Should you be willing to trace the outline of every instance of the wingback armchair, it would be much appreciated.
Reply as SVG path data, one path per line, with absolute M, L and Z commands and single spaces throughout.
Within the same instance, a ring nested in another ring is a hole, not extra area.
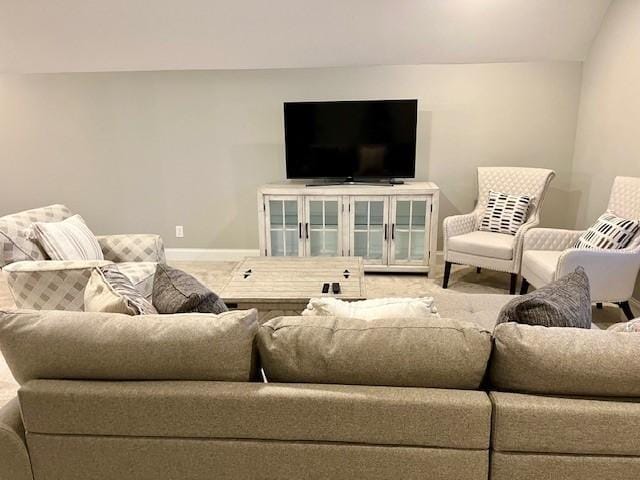
M 629 320 L 634 318 L 629 302 L 632 296 L 640 265 L 640 234 L 636 234 L 627 248 L 617 250 L 595 249 L 577 249 L 572 247 L 584 231 L 535 228 L 525 234 L 522 268 L 523 281 L 520 293 L 526 293 L 530 284 L 538 288 L 557 279 L 574 270 L 578 266 L 582 266 L 589 277 L 592 301 L 599 304 L 606 302 L 618 303 Z M 613 184 L 607 210 L 621 217 L 634 220 L 640 219 L 640 178 L 630 177 L 616 177 Z
M 72 216 L 72 212 L 64 205 L 52 205 L 10 215 L 0 218 L 0 267 L 4 272 L 17 307 L 40 310 L 84 310 L 84 291 L 92 270 L 96 266 L 117 263 L 120 269 L 146 297 L 150 298 L 155 269 L 158 262 L 165 263 L 165 257 L 162 239 L 157 235 L 143 234 L 97 236 L 105 259 L 97 261 L 59 261 L 49 260 L 45 252 L 35 240 L 31 239 L 29 234 L 31 224 L 35 222 L 57 222 Z
M 445 269 L 442 288 L 448 288 L 452 264 L 460 264 L 504 272 L 511 273 L 510 293 L 515 294 L 518 275 L 520 271 L 524 235 L 529 229 L 539 224 L 541 210 L 547 189 L 555 174 L 552 170 L 536 168 L 504 167 L 478 167 L 478 195 L 475 208 L 471 213 L 447 217 L 443 223 Z M 478 230 L 487 206 L 490 190 L 503 193 L 517 195 L 528 195 L 531 199 L 526 219 L 515 235 L 482 231 Z

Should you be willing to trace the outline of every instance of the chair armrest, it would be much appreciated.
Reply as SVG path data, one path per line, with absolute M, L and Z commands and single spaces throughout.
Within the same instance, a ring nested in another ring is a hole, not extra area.
M 52 272 L 75 270 L 89 270 L 95 267 L 114 263 L 106 260 L 73 260 L 69 261 L 63 260 L 42 260 L 40 261 L 21 261 L 12 263 L 3 267 L 3 271 L 8 274 L 13 273 L 29 273 Z
M 166 263 L 165 256 L 164 247 L 162 239 L 159 235 L 151 234 L 123 234 L 119 235 L 98 236 L 98 241 L 103 252 L 105 260 L 117 263 L 130 262 L 149 262 Z
M 25 432 L 21 417 L 17 397 L 0 409 L 0 480 L 33 480 L 31 465 L 25 439 Z
M 584 231 L 544 228 L 532 228 L 525 233 L 524 244 L 524 250 L 551 250 L 560 251 L 572 247 L 583 232 Z
M 640 248 L 636 247 L 635 249 L 610 250 L 596 249 L 579 249 L 571 248 L 566 250 L 560 255 L 556 272 L 556 280 L 573 271 L 579 266 L 583 267 L 589 278 L 591 293 L 591 301 L 596 302 L 602 302 L 606 301 L 615 302 L 627 301 L 632 297 L 640 265 Z
M 451 216 L 444 219 L 443 224 L 443 236 L 446 244 L 446 240 L 451 237 L 471 232 L 475 230 L 477 218 L 477 214 L 474 212 L 468 214 Z
M 69 310 L 82 311 L 84 307 L 84 291 L 94 267 L 113 263 L 108 261 L 50 261 L 28 261 L 16 262 L 4 267 L 6 278 L 17 308 L 40 310 Z

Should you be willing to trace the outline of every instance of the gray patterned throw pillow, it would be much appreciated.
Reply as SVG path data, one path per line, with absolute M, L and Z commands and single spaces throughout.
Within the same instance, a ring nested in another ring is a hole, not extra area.
M 515 322 L 523 324 L 557 327 L 591 328 L 592 316 L 589 280 L 583 268 L 579 266 L 575 271 L 529 294 L 516 297 L 504 306 L 499 315 L 497 323 Z
M 152 299 L 154 307 L 162 314 L 187 313 L 221 313 L 228 310 L 222 299 L 192 276 L 181 270 L 162 264 L 158 264 L 154 279 Z

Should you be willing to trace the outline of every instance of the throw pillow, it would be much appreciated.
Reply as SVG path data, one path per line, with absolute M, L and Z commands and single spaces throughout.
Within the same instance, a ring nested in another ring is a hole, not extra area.
M 228 310 L 223 301 L 213 292 L 206 287 L 195 278 L 184 271 L 162 264 L 158 264 L 154 279 L 152 299 L 154 305 L 158 312 L 164 314 L 200 312 L 201 313 L 221 313 Z
M 591 328 L 592 316 L 589 280 L 582 267 L 578 267 L 575 272 L 569 274 L 529 294 L 516 297 L 504 306 L 499 314 L 497 323 L 513 322 L 532 325 L 539 325 L 549 327 L 558 327 Z
M 487 206 L 479 228 L 480 230 L 484 231 L 514 235 L 526 220 L 531 200 L 530 196 L 524 196 L 512 195 L 498 192 L 490 191 Z
M 619 217 L 612 213 L 608 212 L 600 216 L 593 226 L 581 235 L 574 245 L 574 248 L 583 249 L 621 249 L 626 248 L 640 229 L 640 222 Z
M 638 318 L 627 322 L 617 323 L 607 328 L 607 331 L 619 332 L 632 333 L 640 333 L 640 318 Z
M 366 320 L 393 318 L 423 318 L 434 317 L 439 318 L 433 297 L 415 298 L 398 298 L 378 299 L 350 302 L 330 297 L 325 298 L 314 298 L 310 300 L 308 306 L 301 314 L 307 316 L 334 316 L 344 318 L 356 318 Z
M 74 215 L 60 222 L 36 222 L 32 224 L 32 235 L 38 241 L 48 256 L 53 260 L 103 260 L 104 256 L 97 239 L 88 227 L 80 215 Z
M 136 289 L 128 277 L 121 272 L 116 265 L 108 265 L 94 268 L 84 293 L 84 309 L 88 312 L 98 312 L 119 313 L 133 315 L 157 314 L 158 313 L 151 303 Z

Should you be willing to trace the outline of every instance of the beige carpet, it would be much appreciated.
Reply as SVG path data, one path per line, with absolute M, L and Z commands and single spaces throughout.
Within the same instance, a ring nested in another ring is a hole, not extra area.
M 365 274 L 367 298 L 392 297 L 412 297 L 433 295 L 441 291 L 442 268 L 440 265 L 432 275 L 396 274 Z M 458 267 L 454 269 L 450 285 L 450 291 L 472 294 L 489 293 L 508 293 L 509 276 L 501 273 L 484 271 L 479 274 L 473 268 Z M 198 278 L 212 290 L 218 291 L 225 285 L 236 262 L 172 262 L 173 266 L 189 272 Z M 4 360 L 0 353 L 0 407 L 16 395 L 17 386 Z M 610 324 L 624 320 L 619 308 L 613 305 L 606 305 L 603 310 L 594 310 L 594 321 L 602 328 L 606 328 Z M 14 303 L 3 276 L 0 280 L 0 309 L 14 309 Z

